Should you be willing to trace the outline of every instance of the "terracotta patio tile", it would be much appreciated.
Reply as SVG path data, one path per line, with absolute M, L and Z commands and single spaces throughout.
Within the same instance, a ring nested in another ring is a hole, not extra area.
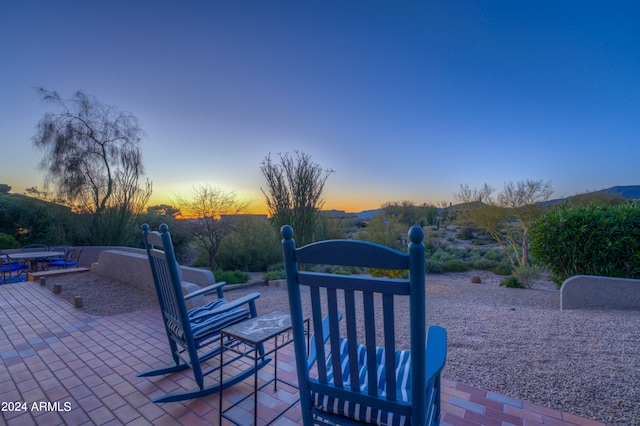
M 32 412 L 33 417 L 38 426 L 59 425 L 63 422 L 63 418 L 62 418 L 60 413 L 56 412 Z
M 91 395 L 93 395 L 93 393 L 89 387 L 84 384 L 68 389 L 69 394 L 75 399 L 77 400 L 85 398 Z
M 526 418 L 538 422 L 542 422 L 542 415 L 521 408 L 515 407 L 509 405 L 505 405 L 505 412 L 522 418 Z
M 120 421 L 125 424 L 129 424 L 133 421 L 141 416 L 139 412 L 130 406 L 126 404 L 112 411 Z
M 158 308 L 126 314 L 95 318 L 85 314 L 35 283 L 16 286 L 0 286 L 0 312 L 12 320 L 0 328 L 0 400 L 69 401 L 72 405 L 71 412 L 51 413 L 0 413 L 0 424 L 14 425 L 45 424 L 88 424 L 117 425 L 125 423 L 139 425 L 218 424 L 219 394 L 195 400 L 162 404 L 151 403 L 151 398 L 175 391 L 197 387 L 189 371 L 150 378 L 136 377 L 139 372 L 172 363 Z M 536 425 L 587 426 L 602 424 L 444 378 L 442 382 L 442 425 Z M 259 425 L 298 399 L 298 389 L 279 384 L 276 392 L 271 385 L 264 388 L 258 398 Z M 297 383 L 293 351 L 290 345 L 279 352 L 278 377 L 292 383 Z M 223 409 L 231 406 L 251 390 L 253 382 L 249 379 L 223 392 Z M 253 399 L 249 398 L 233 411 L 233 418 L 248 426 L 253 421 Z M 300 423 L 301 413 L 299 403 L 284 414 L 273 426 L 292 426 Z M 273 362 L 259 373 L 260 383 L 273 377 Z M 233 374 L 239 367 L 225 368 L 225 374 Z M 218 381 L 217 372 L 208 377 L 207 381 Z
M 70 396 L 69 391 L 60 382 L 60 386 L 51 389 L 45 390 L 45 392 L 47 400 L 52 401 L 56 401 L 61 400 Z
M 449 413 L 443 413 L 442 420 L 445 423 L 452 426 L 480 426 L 481 424 L 471 420 L 465 419 L 461 417 L 455 416 Z
M 502 410 L 498 410 L 491 408 L 487 408 L 485 412 L 488 418 L 497 419 L 512 425 L 519 425 L 517 426 L 523 425 L 524 419 L 521 417 L 513 414 L 507 413 Z
M 89 396 L 78 400 L 77 405 L 73 404 L 72 410 L 77 409 L 81 409 L 82 411 L 89 412 L 99 408 L 103 406 L 102 400 L 98 398 L 94 395 Z
M 555 410 L 551 408 L 538 405 L 531 403 L 527 401 L 523 401 L 523 408 L 529 411 L 540 414 L 546 417 L 550 417 L 555 418 L 562 419 L 562 412 Z
M 463 417 L 466 421 L 467 420 L 473 421 L 484 426 L 503 426 L 503 421 L 493 418 L 487 416 L 479 413 L 468 410 L 467 409 Z
M 116 393 L 114 393 L 106 397 L 101 400 L 102 404 L 109 408 L 110 409 L 114 410 L 121 407 L 126 405 L 128 406 L 126 399 L 125 399 Z
M 147 399 L 147 402 L 141 406 L 137 407 L 138 412 L 140 412 L 142 416 L 146 419 L 155 424 L 156 419 L 161 417 L 166 414 L 159 405 L 154 403 Z
M 90 411 L 87 413 L 91 420 L 95 424 L 104 424 L 112 420 L 116 419 L 116 418 L 112 411 L 108 408 L 104 406 L 100 406 L 94 410 Z
M 476 387 L 467 385 L 463 383 L 458 383 L 455 387 L 456 390 L 462 391 L 471 395 L 475 395 L 480 397 L 485 398 L 487 394 L 487 391 Z
M 475 403 L 479 404 L 488 408 L 492 408 L 493 409 L 502 411 L 504 406 L 504 404 L 500 403 L 500 402 L 481 397 L 480 396 L 471 394 L 469 397 L 469 401 Z
M 562 416 L 564 420 L 572 423 L 573 424 L 583 426 L 599 426 L 602 424 L 601 423 L 593 420 L 577 416 L 573 414 L 565 413 L 563 411 Z

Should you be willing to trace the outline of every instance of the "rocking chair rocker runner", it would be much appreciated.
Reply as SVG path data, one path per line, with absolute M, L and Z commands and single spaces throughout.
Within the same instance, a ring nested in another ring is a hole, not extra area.
M 422 228 L 414 226 L 409 233 L 409 255 L 382 246 L 362 241 L 346 240 L 322 241 L 296 249 L 292 228 L 286 224 L 281 231 L 290 307 L 303 422 L 305 426 L 316 425 L 353 425 L 367 423 L 382 425 L 439 425 L 441 399 L 440 374 L 446 359 L 446 330 L 432 325 L 426 333 L 425 292 L 425 257 Z M 299 265 L 329 265 L 409 271 L 409 279 L 373 278 L 366 276 L 307 272 L 311 268 L 298 269 Z M 325 339 L 314 339 L 307 355 L 303 325 L 302 294 L 310 298 L 314 336 L 329 336 L 324 345 Z M 395 327 L 410 327 L 410 350 L 397 349 L 395 339 Z M 394 301 L 400 297 L 409 297 L 410 319 L 398 320 Z M 345 324 L 339 324 L 343 308 Z M 308 287 L 309 291 L 301 293 L 300 286 Z M 376 336 L 382 336 L 379 343 Z
M 162 375 L 191 368 L 198 386 L 195 390 L 170 394 L 155 398 L 153 402 L 172 402 L 202 397 L 219 391 L 240 382 L 254 373 L 254 368 L 250 368 L 222 382 L 205 387 L 204 377 L 218 370 L 221 365 L 209 366 L 201 365 L 220 353 L 219 336 L 222 329 L 227 326 L 257 316 L 255 301 L 261 294 L 253 293 L 228 303 L 223 297 L 224 281 L 183 296 L 181 275 L 175 257 L 168 227 L 164 223 L 160 227 L 160 232 L 151 231 L 146 223 L 142 227 L 144 242 L 146 247 L 171 352 L 175 365 L 152 370 L 137 375 L 141 377 Z M 185 299 L 216 291 L 218 299 L 206 305 L 187 310 Z M 263 357 L 258 364 L 258 370 L 268 363 L 270 359 Z M 203 371 L 203 367 L 209 367 L 208 371 Z M 227 361 L 232 362 L 237 358 Z

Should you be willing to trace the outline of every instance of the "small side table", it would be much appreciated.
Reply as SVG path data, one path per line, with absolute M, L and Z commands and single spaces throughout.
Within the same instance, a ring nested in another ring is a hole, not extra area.
M 281 311 L 275 311 L 232 325 L 222 329 L 220 335 L 221 342 L 220 365 L 224 366 L 223 357 L 225 351 L 231 351 L 242 357 L 247 357 L 253 359 L 255 371 L 253 392 L 239 400 L 233 405 L 224 410 L 222 409 L 223 399 L 222 390 L 219 394 L 220 408 L 219 422 L 221 425 L 223 417 L 234 424 L 239 425 L 226 413 L 238 404 L 252 396 L 254 400 L 254 425 L 257 424 L 258 392 L 272 382 L 276 391 L 278 381 L 291 386 L 291 384 L 277 378 L 277 364 L 278 350 L 293 342 L 291 331 L 291 321 L 289 313 Z M 274 352 L 274 378 L 265 383 L 258 389 L 258 361 Z M 297 399 L 264 426 L 269 425 L 292 407 L 298 403 Z M 273 346 L 265 353 L 264 343 L 271 339 L 275 339 Z M 242 350 L 238 342 L 252 346 L 254 351 Z M 305 318 L 305 328 L 308 339 L 309 319 Z M 220 383 L 223 379 L 223 368 L 220 367 Z

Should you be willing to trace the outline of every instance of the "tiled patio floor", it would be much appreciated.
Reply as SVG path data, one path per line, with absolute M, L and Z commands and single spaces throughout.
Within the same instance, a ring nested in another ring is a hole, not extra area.
M 199 399 L 176 403 L 154 404 L 150 398 L 180 389 L 192 389 L 196 385 L 187 373 L 175 373 L 169 376 L 138 378 L 136 373 L 169 363 L 168 346 L 157 309 L 107 317 L 91 317 L 34 282 L 18 284 L 0 286 L 0 402 L 2 406 L 0 422 L 9 425 L 176 425 L 217 425 L 219 416 L 219 394 Z M 507 397 L 460 383 L 444 380 L 442 422 L 447 425 L 597 425 L 601 423 Z M 281 385 L 276 393 L 269 385 L 259 397 L 259 425 L 297 396 L 295 390 Z M 279 353 L 278 376 L 295 383 L 295 370 L 291 348 L 285 348 Z M 247 381 L 224 391 L 224 408 L 241 397 L 253 382 Z M 300 406 L 295 406 L 273 424 L 282 426 L 300 424 Z M 248 399 L 233 415 L 245 426 L 252 423 L 252 402 Z M 269 365 L 260 372 L 261 380 L 268 379 L 274 371 Z

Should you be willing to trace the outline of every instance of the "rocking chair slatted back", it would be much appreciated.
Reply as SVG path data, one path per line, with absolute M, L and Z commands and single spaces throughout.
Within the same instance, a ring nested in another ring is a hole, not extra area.
M 430 327 L 427 340 L 425 297 L 425 258 L 422 228 L 412 227 L 408 254 L 367 242 L 348 240 L 323 241 L 296 249 L 291 227 L 285 226 L 282 230 L 284 254 L 304 425 L 321 424 L 325 421 L 343 424 L 375 423 L 380 424 L 438 424 L 440 415 L 440 373 L 446 359 L 446 332 L 441 327 Z M 370 276 L 330 274 L 311 271 L 311 265 L 349 266 L 408 271 L 408 278 L 375 278 Z M 314 336 L 329 336 L 327 340 L 313 338 L 310 353 L 306 353 L 302 324 L 302 288 L 308 288 Z M 399 324 L 396 299 L 409 297 L 410 312 L 407 323 Z M 396 341 L 396 328 L 403 330 L 410 329 L 410 348 L 399 348 Z M 317 377 L 310 377 L 313 368 Z M 343 312 L 345 322 L 339 323 Z

